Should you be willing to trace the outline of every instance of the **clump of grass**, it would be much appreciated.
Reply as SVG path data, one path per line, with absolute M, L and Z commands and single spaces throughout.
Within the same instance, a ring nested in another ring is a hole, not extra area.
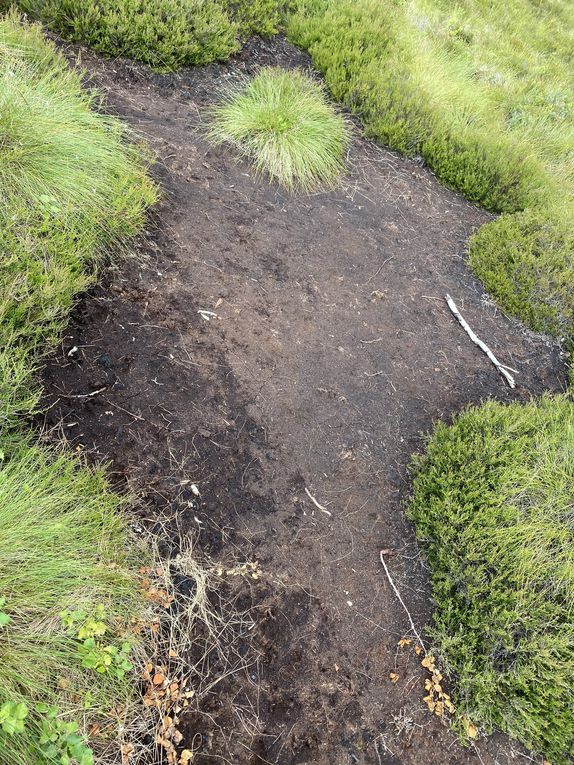
M 571 220 L 574 209 L 574 129 L 571 116 L 574 99 L 570 60 L 574 7 L 568 0 L 543 4 L 522 0 L 463 0 L 456 4 L 443 0 L 414 0 L 410 2 L 367 0 L 295 0 L 287 25 L 289 38 L 309 51 L 333 95 L 361 117 L 368 135 L 410 156 L 421 156 L 441 180 L 492 211 L 507 213 L 527 211 L 530 223 L 548 232 L 548 221 Z M 539 250 L 537 271 L 554 274 L 539 284 L 536 299 L 530 303 L 525 283 L 533 272 L 531 227 L 520 216 L 513 224 L 509 218 L 492 228 L 475 248 L 472 263 L 479 274 L 491 273 L 495 257 L 502 254 L 500 246 L 488 251 L 498 231 L 513 252 L 494 266 L 505 286 L 498 290 L 495 276 L 486 282 L 508 309 L 529 321 L 533 327 L 545 326 L 551 331 L 574 333 L 574 324 L 568 310 L 548 322 L 548 306 L 557 303 L 556 283 L 573 285 L 569 241 L 558 231 L 549 251 Z
M 291 191 L 298 189 L 309 191 L 333 185 L 342 172 L 344 156 L 349 138 L 349 131 L 344 117 L 336 112 L 330 104 L 321 86 L 299 70 L 286 70 L 279 68 L 263 68 L 253 79 L 227 91 L 219 104 L 211 109 L 207 136 L 214 144 L 229 143 L 243 155 L 251 159 L 257 172 L 267 175 Z
M 574 403 L 568 396 L 550 397 L 524 405 L 491 403 L 465 411 L 450 427 L 438 424 L 424 456 L 418 459 L 409 514 L 428 553 L 436 611 L 430 632 L 441 663 L 455 686 L 457 711 L 488 730 L 500 728 L 558 765 L 570 763 L 574 754 L 574 714 L 571 695 L 574 684 Z
M 0 430 L 16 427 L 19 416 L 32 410 L 38 395 L 31 383 L 32 373 L 44 352 L 56 341 L 76 293 L 87 287 L 91 267 L 127 244 L 142 227 L 146 208 L 156 200 L 156 189 L 146 175 L 146 162 L 141 148 L 134 141 L 128 130 L 117 120 L 94 111 L 99 104 L 98 94 L 81 88 L 81 72 L 71 70 L 52 45 L 43 40 L 39 28 L 22 23 L 14 12 L 0 19 Z
M 271 35 L 277 32 L 280 19 L 280 0 L 149 0 L 19 0 L 18 5 L 25 12 L 44 21 L 50 28 L 71 40 L 89 45 L 99 52 L 111 56 L 127 56 L 141 61 L 161 72 L 169 72 L 186 65 L 203 65 L 215 60 L 225 60 L 241 48 L 240 39 L 249 34 Z
M 98 626 L 98 646 L 118 649 L 128 639 L 132 657 L 136 650 L 132 619 L 143 617 L 145 608 L 127 550 L 125 527 L 119 511 L 123 500 L 109 490 L 102 471 L 88 469 L 69 456 L 25 443 L 0 453 L 0 566 L 1 619 L 0 660 L 2 667 L 0 694 L 0 760 L 7 764 L 66 762 L 67 747 L 77 746 L 72 762 L 92 763 L 86 738 L 89 725 L 103 724 L 105 715 L 120 704 L 133 708 L 138 680 L 133 673 L 116 673 L 114 663 L 105 672 L 88 669 L 82 653 L 83 643 L 66 627 L 61 614 L 67 610 L 83 614 L 83 618 L 104 617 L 105 633 Z M 21 729 L 13 730 L 3 722 L 15 717 L 14 709 L 21 711 Z M 47 735 L 57 734 L 55 743 L 44 740 Z M 49 707 L 57 709 L 57 717 Z

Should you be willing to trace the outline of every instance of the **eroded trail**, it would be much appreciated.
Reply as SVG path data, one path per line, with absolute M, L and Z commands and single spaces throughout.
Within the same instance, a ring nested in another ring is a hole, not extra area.
M 409 626 L 378 561 L 383 548 L 395 580 L 421 628 L 431 613 L 425 568 L 402 510 L 408 489 L 406 466 L 433 422 L 491 395 L 505 401 L 560 388 L 563 372 L 557 346 L 529 334 L 487 302 L 464 262 L 465 240 L 488 217 L 442 186 L 424 169 L 356 137 L 349 157 L 351 169 L 340 190 L 309 197 L 291 197 L 251 176 L 247 164 L 235 163 L 232 151 L 208 148 L 198 130 L 201 112 L 227 80 L 264 63 L 308 66 L 307 58 L 284 43 L 254 47 L 232 63 L 164 78 L 83 53 L 82 58 L 108 96 L 108 106 L 144 134 L 161 159 L 156 172 L 166 191 L 148 247 L 148 265 L 125 264 L 80 304 L 59 359 L 48 367 L 45 378 L 51 400 L 50 423 L 62 418 L 68 438 L 111 462 L 146 499 L 146 523 L 161 515 L 175 541 L 181 532 L 197 532 L 202 552 L 217 561 L 258 560 L 263 575 L 245 583 L 243 601 L 258 618 L 253 641 L 260 658 L 246 672 L 223 681 L 204 702 L 205 715 L 186 720 L 186 735 L 197 751 L 195 762 L 411 765 L 423 763 L 510 763 L 511 745 L 500 737 L 480 745 L 480 755 L 460 748 L 438 719 L 430 717 L 422 703 L 424 675 L 413 652 L 396 648 Z M 448 312 L 443 296 L 449 291 L 470 323 L 504 362 L 520 371 L 513 393 Z M 83 400 L 65 397 L 103 388 L 103 393 Z M 199 500 L 188 489 L 192 480 L 202 491 Z M 305 489 L 330 513 L 321 512 L 311 501 Z

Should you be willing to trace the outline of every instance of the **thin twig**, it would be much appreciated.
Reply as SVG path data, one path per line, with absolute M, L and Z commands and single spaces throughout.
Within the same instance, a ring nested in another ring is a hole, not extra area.
M 501 364 L 491 350 L 483 341 L 479 339 L 462 316 L 459 311 L 451 296 L 447 294 L 445 299 L 450 310 L 473 342 L 483 351 L 505 379 L 511 388 L 515 388 L 516 384 L 514 378 L 508 370 L 511 368 Z M 515 372 L 516 370 L 511 370 Z
M 332 513 L 319 503 L 313 496 L 310 492 L 307 487 L 305 487 L 305 491 L 307 495 L 315 506 L 321 511 L 329 516 L 332 516 Z
M 101 388 L 86 394 L 60 394 L 63 398 L 76 399 L 89 398 L 97 395 L 107 390 L 107 385 Z
M 392 578 L 384 557 L 384 551 L 380 550 L 380 559 L 389 582 L 397 598 L 408 616 L 411 628 L 420 644 L 425 654 L 427 653 L 426 648 L 422 639 L 415 626 L 413 619 L 396 586 Z

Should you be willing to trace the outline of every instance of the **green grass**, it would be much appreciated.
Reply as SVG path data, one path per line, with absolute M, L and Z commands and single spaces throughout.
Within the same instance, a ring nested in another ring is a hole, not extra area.
M 136 697 L 137 678 L 132 673 L 122 676 L 129 663 L 120 653 L 125 641 L 136 644 L 129 620 L 145 613 L 138 584 L 126 553 L 127 538 L 120 510 L 122 500 L 109 491 L 101 470 L 89 470 L 69 455 L 33 445 L 24 430 L 25 420 L 37 407 L 39 393 L 34 374 L 48 350 L 58 341 L 76 294 L 88 286 L 99 263 L 123 250 L 143 226 L 146 208 L 155 201 L 157 192 L 147 175 L 144 151 L 121 123 L 94 110 L 100 107 L 99 95 L 81 88 L 82 72 L 70 70 L 56 49 L 44 40 L 39 27 L 23 24 L 15 13 L 0 18 L 0 634 L 0 761 L 9 765 L 86 765 L 110 760 L 97 752 L 106 742 L 96 742 L 93 755 L 85 740 L 89 724 L 108 724 L 104 717 L 113 708 L 123 704 L 129 719 L 130 702 Z M 104 609 L 106 632 L 87 645 L 76 630 Z M 83 613 L 75 631 L 68 631 L 58 614 L 69 609 Z M 112 663 L 102 673 L 86 666 L 104 660 Z M 122 732 L 110 731 L 111 742 Z
M 40 704 L 57 705 L 60 721 L 78 721 L 81 725 L 80 736 L 84 737 L 90 724 L 104 721 L 102 716 L 120 703 L 130 705 L 136 697 L 137 678 L 129 673 L 121 680 L 109 673 L 101 674 L 83 667 L 77 640 L 68 634 L 59 615 L 65 609 L 81 609 L 91 615 L 103 606 L 106 612 L 107 633 L 100 639 L 107 645 L 117 645 L 130 631 L 130 619 L 143 614 L 136 578 L 129 567 L 125 530 L 119 512 L 121 500 L 109 490 L 101 471 L 87 469 L 65 454 L 23 444 L 9 453 L 3 451 L 0 463 L 0 592 L 4 601 L 1 612 L 11 620 L 0 628 L 0 661 L 2 668 L 2 682 L 0 686 L 0 710 L 8 703 L 24 703 L 28 709 L 24 731 L 12 735 L 0 729 L 0 760 L 7 765 L 46 765 L 60 761 L 43 755 L 40 743 L 42 724 L 47 724 L 47 715 L 36 710 Z
M 95 264 L 128 243 L 142 227 L 147 206 L 155 201 L 157 191 L 147 177 L 143 154 L 121 122 L 93 110 L 99 103 L 98 94 L 81 89 L 81 72 L 72 71 L 54 48 L 43 40 L 39 28 L 21 24 L 16 14 L 0 17 L 0 432 L 17 426 L 19 417 L 33 410 L 37 396 L 31 377 L 43 354 L 57 340 L 76 293 L 86 288 Z
M 418 459 L 409 514 L 415 522 L 418 536 L 427 549 L 432 575 L 433 598 L 437 606 L 431 631 L 433 650 L 455 686 L 457 712 L 488 730 L 501 728 L 557 765 L 571 763 L 574 756 L 574 708 L 572 704 L 574 681 L 574 403 L 570 397 L 547 397 L 527 405 L 489 403 L 462 413 L 451 427 L 438 424 L 424 456 Z
M 264 68 L 251 80 L 229 90 L 209 114 L 207 135 L 213 144 L 230 143 L 240 154 L 251 158 L 257 173 L 266 175 L 290 190 L 300 189 L 307 192 L 333 185 L 340 175 L 344 165 L 344 157 L 349 137 L 349 132 L 345 119 L 332 108 L 321 86 L 301 71 L 276 68 Z
M 111 56 L 127 56 L 143 62 L 161 72 L 169 72 L 186 65 L 202 65 L 215 60 L 225 60 L 240 49 L 242 39 L 249 34 L 271 35 L 278 31 L 280 0 L 141 0 L 18 0 L 18 7 L 25 12 L 43 20 L 50 28 L 70 40 L 87 44 L 99 52 Z M 0 0 L 0 10 L 3 2 L 7 6 L 10 0 Z
M 286 28 L 291 40 L 308 50 L 334 96 L 361 117 L 368 135 L 410 156 L 422 156 L 443 182 L 464 193 L 468 198 L 496 212 L 512 213 L 529 210 L 527 218 L 497 220 L 472 242 L 471 263 L 492 294 L 517 315 L 537 329 L 564 334 L 573 342 L 572 298 L 564 299 L 563 284 L 572 285 L 571 247 L 564 237 L 564 227 L 574 211 L 574 126 L 571 115 L 574 104 L 574 83 L 571 76 L 571 53 L 574 43 L 574 5 L 567 0 L 540 3 L 529 0 L 462 0 L 454 5 L 446 0 L 296 0 Z M 537 253 L 538 273 L 551 269 L 553 276 L 541 281 L 534 302 L 528 302 L 532 272 L 532 225 L 524 226 L 525 219 L 536 222 L 550 248 Z M 509 244 L 514 255 L 495 259 L 491 247 L 498 237 Z

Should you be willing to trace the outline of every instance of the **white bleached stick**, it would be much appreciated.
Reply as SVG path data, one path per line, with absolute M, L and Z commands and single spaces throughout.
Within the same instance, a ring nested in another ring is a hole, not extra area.
M 332 516 L 332 513 L 326 508 L 319 503 L 316 499 L 310 492 L 307 487 L 305 487 L 305 491 L 307 495 L 314 505 L 321 511 L 329 516 Z
M 459 311 L 451 296 L 447 294 L 445 299 L 450 310 L 473 342 L 486 354 L 489 359 L 499 372 L 505 379 L 510 387 L 514 389 L 516 385 L 514 378 L 508 370 L 512 368 L 502 365 L 491 350 L 483 341 L 479 339 L 470 327 Z
M 418 631 L 417 630 L 412 617 L 397 588 L 392 578 L 384 557 L 384 551 L 380 550 L 380 560 L 384 568 L 388 580 L 397 598 L 407 615 L 409 620 L 411 629 L 419 642 L 426 656 L 427 651 L 424 643 Z

